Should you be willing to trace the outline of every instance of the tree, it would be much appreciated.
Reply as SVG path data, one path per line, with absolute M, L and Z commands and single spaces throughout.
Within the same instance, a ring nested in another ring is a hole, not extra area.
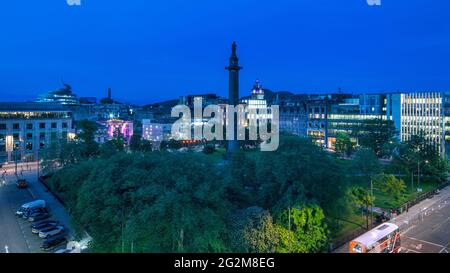
M 423 133 L 419 133 L 419 135 L 413 135 L 410 140 L 400 145 L 398 155 L 395 156 L 393 161 L 392 168 L 399 172 L 405 173 L 411 175 L 417 175 L 418 169 L 420 169 L 420 175 L 429 178 L 426 180 L 437 182 L 445 182 L 447 179 L 447 174 L 450 169 L 448 161 L 441 156 L 438 149 L 432 144 L 427 139 Z
M 388 143 L 394 143 L 397 132 L 394 124 L 392 120 L 372 119 L 363 121 L 361 125 L 354 129 L 353 136 L 359 139 L 359 144 L 365 147 L 371 148 L 375 153 L 379 157 L 383 156 L 383 147 Z
M 111 156 L 98 158 L 89 162 L 89 173 L 83 172 L 86 178 L 79 186 L 73 189 L 77 194 L 64 195 L 70 198 L 72 217 L 79 227 L 85 228 L 94 239 L 94 251 L 103 252 L 122 252 L 122 241 L 126 251 L 130 251 L 130 244 L 133 243 L 135 252 L 227 252 L 226 229 L 225 223 L 228 212 L 228 202 L 222 198 L 223 192 L 223 185 L 215 165 L 202 154 L 174 154 L 167 152 L 157 152 L 145 154 L 117 152 Z M 52 183 L 59 189 L 65 189 L 57 178 L 62 176 L 68 180 L 63 183 L 70 183 L 71 178 L 63 174 L 70 170 L 63 168 Z
M 193 152 L 179 153 L 162 150 L 149 153 L 138 151 L 131 153 L 123 151 L 123 143 L 111 141 L 101 146 L 101 156 L 94 156 L 86 160 L 78 160 L 57 171 L 51 181 L 51 187 L 57 191 L 69 207 L 71 215 L 77 229 L 85 229 L 93 238 L 93 252 L 128 252 L 132 250 L 136 252 L 223 252 L 227 251 L 254 252 L 294 251 L 298 252 L 321 251 L 326 244 L 328 233 L 324 217 L 338 213 L 345 207 L 343 197 L 348 187 L 341 167 L 334 156 L 312 144 L 310 140 L 292 136 L 282 136 L 279 149 L 272 153 L 256 151 L 247 152 L 239 151 L 226 161 L 211 160 L 211 156 Z M 288 227 L 288 207 L 294 208 L 291 212 L 291 234 Z M 235 223 L 230 222 L 230 214 L 237 217 Z
M 334 146 L 337 153 L 343 156 L 350 156 L 351 154 L 354 150 L 354 143 L 353 143 L 348 135 L 344 133 L 338 133 L 336 139 Z
M 406 190 L 406 186 L 403 180 L 399 179 L 397 179 L 394 175 L 384 174 L 384 173 L 379 175 L 374 178 L 374 185 L 380 189 L 380 190 L 396 200 L 400 198 L 402 193 Z
M 351 203 L 358 206 L 362 209 L 362 213 L 364 213 L 365 211 L 366 217 L 366 228 L 369 229 L 369 207 L 373 206 L 375 198 L 369 190 L 359 187 L 353 187 L 351 188 L 350 188 L 347 194 Z
M 214 146 L 215 145 L 205 145 L 205 147 L 203 149 L 203 153 L 207 154 L 211 154 L 215 152 L 216 150 Z
M 182 148 L 182 144 L 178 141 L 173 139 L 168 140 L 170 141 L 162 141 L 161 146 L 162 148 L 167 149 L 172 149 L 176 150 Z
M 273 223 L 270 213 L 259 207 L 250 207 L 248 208 L 236 211 L 230 218 L 229 222 L 230 228 L 229 235 L 232 248 L 234 252 L 255 253 L 274 253 L 279 242 L 279 234 Z
M 379 161 L 375 153 L 372 149 L 366 148 L 360 148 L 356 152 L 352 161 L 352 168 L 355 173 L 360 174 L 366 175 L 370 176 L 379 172 L 381 168 Z
M 97 124 L 95 122 L 87 120 L 78 121 L 76 125 L 78 129 L 78 132 L 76 138 L 81 143 L 80 148 L 82 151 L 82 157 L 88 158 L 98 154 L 99 149 L 99 145 L 95 140 L 95 134 L 98 128 Z
M 277 228 L 281 238 L 280 244 L 277 248 L 277 252 L 286 253 L 306 253 L 323 251 L 328 241 L 328 232 L 326 224 L 324 223 L 325 217 L 323 210 L 319 207 L 315 205 L 310 206 L 303 206 L 296 208 L 291 208 L 290 214 L 287 209 L 282 211 L 277 222 Z M 289 222 L 291 226 L 289 228 Z
M 153 143 L 151 141 L 147 140 L 145 140 L 145 139 L 141 141 L 141 148 L 140 148 L 142 152 L 151 152 L 153 149 Z
M 129 147 L 131 151 L 141 151 L 142 147 L 142 136 L 138 134 L 133 134 L 130 140 L 130 144 Z

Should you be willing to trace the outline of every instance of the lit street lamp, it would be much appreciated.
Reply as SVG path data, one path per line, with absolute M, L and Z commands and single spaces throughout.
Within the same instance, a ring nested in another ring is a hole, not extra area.
M 418 168 L 418 172 L 417 170 L 418 176 L 418 181 L 417 190 L 418 192 L 422 192 L 422 189 L 420 187 L 420 161 L 419 159 L 417 164 Z M 430 162 L 427 160 L 423 161 L 426 163 L 424 164 L 428 164 Z

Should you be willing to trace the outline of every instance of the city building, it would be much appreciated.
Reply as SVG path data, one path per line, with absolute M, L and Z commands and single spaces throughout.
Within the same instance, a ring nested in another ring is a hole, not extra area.
M 61 140 L 66 140 L 74 138 L 74 134 L 72 113 L 60 103 L 0 103 L 0 162 L 23 161 L 33 161 L 40 157 L 39 151 L 48 147 L 53 142 Z
M 307 127 L 307 136 L 311 138 L 315 144 L 326 147 L 328 141 L 327 120 L 328 110 L 330 105 L 330 101 L 329 96 L 317 96 L 316 98 L 312 98 L 307 101 L 306 106 L 308 120 Z
M 56 90 L 40 96 L 36 101 L 36 102 L 41 103 L 59 103 L 65 105 L 78 105 L 79 101 L 77 95 L 72 92 L 72 88 L 69 84 L 64 84 L 64 87 L 60 89 Z
M 243 99 L 241 103 L 246 105 L 247 116 L 247 120 L 255 119 L 256 120 L 267 120 L 272 119 L 271 109 L 264 97 L 264 91 L 260 81 L 256 80 L 254 85 L 251 91 L 251 97 Z M 255 110 L 256 114 L 249 112 Z
M 142 119 L 142 130 L 143 136 L 142 134 L 143 139 L 148 140 L 154 142 L 159 142 L 166 141 L 171 139 L 171 133 L 172 123 L 155 123 L 148 119 L 144 119 L 143 121 Z
M 448 94 L 441 92 L 420 92 L 416 93 L 398 93 L 388 94 L 386 98 L 386 110 L 387 118 L 393 121 L 395 126 L 398 130 L 399 134 L 399 140 L 403 142 L 410 140 L 413 135 L 423 135 L 428 141 L 433 146 L 443 155 L 445 154 L 445 140 L 448 133 L 446 125 L 448 118 L 446 110 L 446 105 L 448 105 Z
M 131 121 L 119 119 L 111 119 L 107 120 L 96 121 L 98 128 L 96 132 L 94 137 L 96 142 L 103 143 L 119 136 L 124 138 L 125 144 L 129 144 L 134 133 L 133 128 L 133 122 Z
M 279 106 L 279 116 L 280 132 L 305 137 L 307 136 L 308 118 L 305 100 L 290 100 L 280 101 L 279 98 L 275 104 Z
M 387 119 L 386 114 L 385 95 L 379 95 L 370 94 L 368 95 L 363 94 L 359 95 L 351 95 L 338 101 L 335 100 L 330 106 L 329 112 L 327 116 L 327 147 L 333 149 L 337 136 L 341 133 L 348 135 L 355 144 L 359 144 L 358 138 L 355 132 L 362 126 L 364 121 L 378 119 L 385 120 Z

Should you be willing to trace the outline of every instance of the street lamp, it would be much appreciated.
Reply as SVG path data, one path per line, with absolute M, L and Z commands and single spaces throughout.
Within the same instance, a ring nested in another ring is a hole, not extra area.
M 14 139 L 12 135 L 7 135 L 6 138 L 6 151 L 8 154 L 8 161 L 11 161 L 11 153 L 13 152 L 14 148 L 14 141 L 13 141 Z
M 422 192 L 422 189 L 420 187 L 420 161 L 419 159 L 417 164 L 418 168 L 418 181 L 417 190 L 418 192 Z M 423 161 L 426 163 L 424 164 L 428 164 L 430 162 L 427 160 Z

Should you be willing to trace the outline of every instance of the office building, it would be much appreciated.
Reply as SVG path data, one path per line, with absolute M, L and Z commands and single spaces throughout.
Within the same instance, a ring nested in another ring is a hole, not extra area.
M 74 136 L 72 113 L 60 103 L 0 103 L 0 162 L 23 161 L 33 161 L 39 158 L 40 151 L 50 146 L 51 143 L 56 141 L 72 139 Z

